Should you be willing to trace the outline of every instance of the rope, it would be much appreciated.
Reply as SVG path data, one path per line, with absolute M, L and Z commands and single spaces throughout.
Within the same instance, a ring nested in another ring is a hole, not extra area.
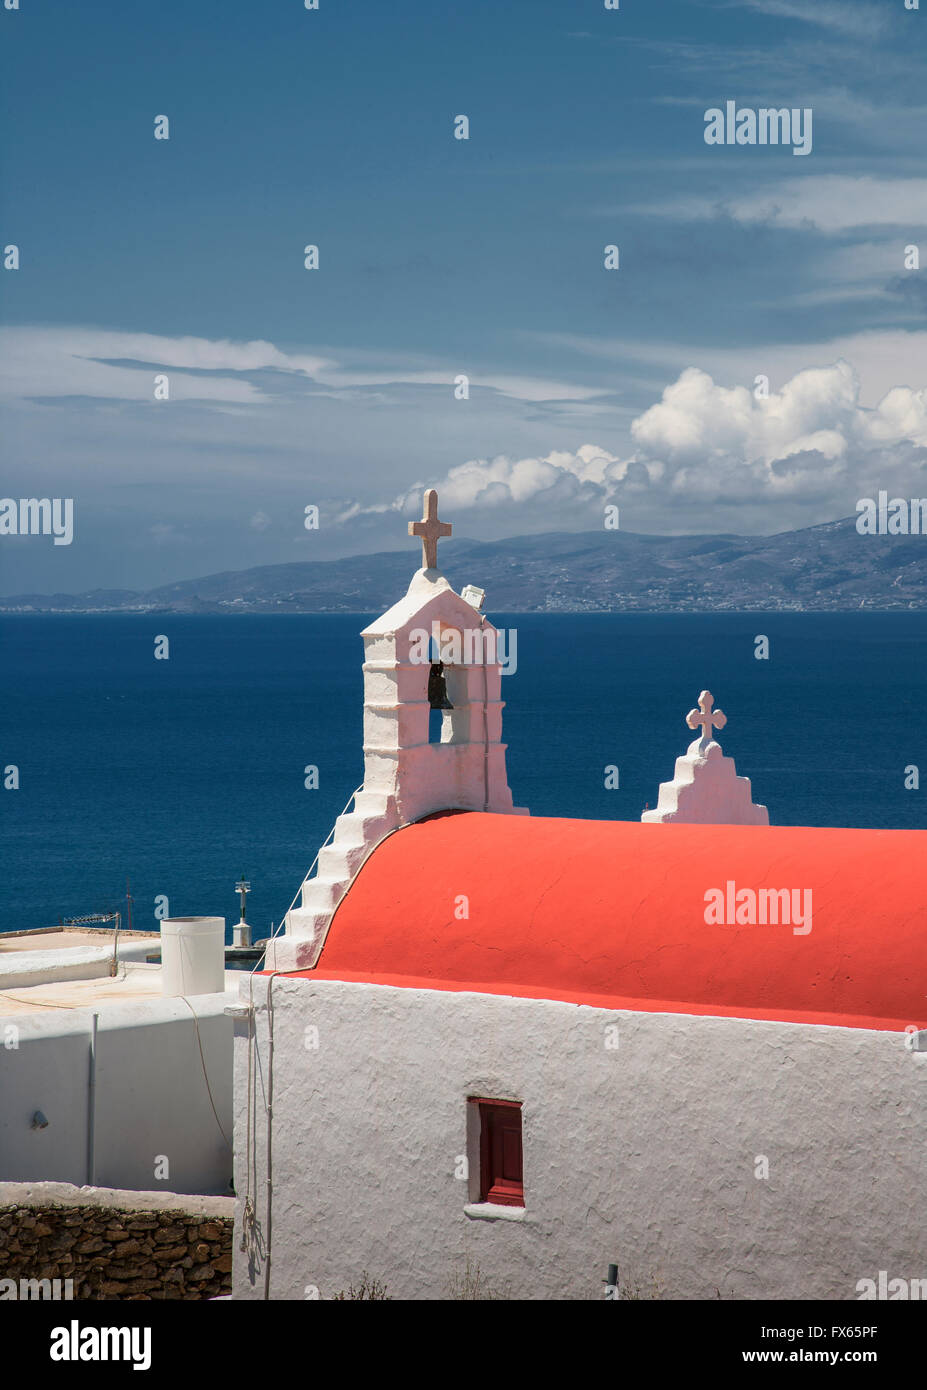
M 197 1015 L 189 999 L 184 995 L 179 996 L 191 1010 L 194 1021 L 195 1032 L 203 1074 L 210 1103 L 217 1125 L 225 1143 L 229 1150 L 233 1152 L 233 1147 L 225 1133 L 217 1112 L 210 1085 L 204 1057 Z
M 72 1011 L 89 1007 L 85 1004 L 77 1003 L 71 1005 L 57 1004 L 37 1000 L 27 999 L 11 994 L 7 991 L 0 991 L 0 998 L 16 1002 L 42 1010 L 49 1009 L 61 1009 Z M 123 962 L 123 973 L 119 978 L 120 982 L 126 979 L 127 971 Z M 47 983 L 70 983 L 70 981 L 59 981 L 57 982 L 44 982 Z M 102 979 L 113 978 L 103 976 L 98 978 Z M 45 987 L 41 983 L 36 988 Z
M 274 971 L 268 978 L 267 1002 L 268 1022 L 268 1079 L 267 1086 L 265 1155 L 266 1217 L 264 1285 L 264 1301 L 269 1300 L 270 1293 L 271 1250 L 272 1246 L 272 1201 L 273 1197 L 272 1176 L 272 1126 L 273 1104 L 273 1011 L 272 996 L 273 980 L 279 972 Z
M 254 1232 L 255 1214 L 251 1193 L 252 1151 L 252 1125 L 253 1047 L 254 1019 L 253 990 L 253 971 L 249 977 L 250 994 L 248 1014 L 247 1083 L 246 1173 L 246 1185 L 240 1246 L 241 1251 L 246 1251 L 249 1237 L 253 1239 Z

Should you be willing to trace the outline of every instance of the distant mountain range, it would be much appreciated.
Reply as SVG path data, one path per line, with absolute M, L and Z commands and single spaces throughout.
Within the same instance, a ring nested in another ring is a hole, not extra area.
M 540 534 L 490 542 L 449 539 L 441 543 L 441 566 L 456 590 L 471 582 L 487 591 L 487 608 L 496 612 L 797 610 L 916 609 L 927 607 L 927 536 L 860 536 L 850 518 L 768 537 L 726 535 L 683 537 L 653 536 L 617 531 Z M 24 594 L 0 600 L 0 613 L 123 612 L 235 613 L 380 612 L 402 595 L 419 560 L 418 546 L 406 550 L 325 561 L 282 564 L 216 574 L 144 591 L 97 590 L 75 595 Z

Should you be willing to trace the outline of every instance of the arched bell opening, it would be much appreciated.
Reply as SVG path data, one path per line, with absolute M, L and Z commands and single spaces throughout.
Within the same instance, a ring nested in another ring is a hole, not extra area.
M 449 652 L 456 655 L 461 649 L 461 634 L 454 629 L 443 630 L 441 647 L 432 636 L 429 646 L 430 662 L 427 679 L 427 697 L 429 705 L 429 743 L 458 744 L 469 742 L 469 720 L 468 670 L 464 665 L 443 660 L 442 656 Z

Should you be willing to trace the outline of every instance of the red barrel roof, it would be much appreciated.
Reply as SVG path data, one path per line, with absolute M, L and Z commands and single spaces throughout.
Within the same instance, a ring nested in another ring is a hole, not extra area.
M 311 977 L 550 999 L 603 1007 L 812 1022 L 891 1030 L 927 1026 L 927 831 L 668 825 L 464 813 L 439 816 L 393 833 L 368 858 L 334 917 L 317 970 L 299 973 Z M 729 881 L 735 889 L 811 889 L 811 931 L 797 935 L 791 925 L 708 925 L 705 920 L 705 890 L 720 889 L 726 900 Z

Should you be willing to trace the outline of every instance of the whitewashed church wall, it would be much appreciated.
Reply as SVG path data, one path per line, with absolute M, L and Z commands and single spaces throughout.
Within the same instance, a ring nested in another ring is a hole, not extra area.
M 856 1299 L 859 1279 L 927 1275 L 927 1229 L 912 1216 L 927 1179 L 927 1146 L 923 1145 L 927 1055 L 908 1052 L 899 1034 L 865 1030 L 603 1010 L 535 1000 L 277 978 L 274 982 L 273 1220 L 270 1295 L 274 1298 L 332 1297 L 368 1272 L 398 1298 L 444 1299 L 469 1266 L 496 1292 L 513 1298 L 578 1299 L 602 1297 L 608 1263 L 618 1264 L 621 1285 L 645 1298 Z M 468 1095 L 523 1101 L 525 1219 L 483 1220 L 466 1215 L 470 1183 L 455 1175 L 467 1150 Z M 237 1221 L 234 1245 L 234 1297 L 263 1297 L 264 1264 L 253 1248 L 239 1252 L 242 1198 L 253 1194 L 261 1240 L 266 1232 L 263 1100 L 257 1104 L 250 1189 L 246 1159 L 246 1025 L 236 1021 L 235 1101 Z M 262 1085 L 266 1079 L 266 1010 L 256 1016 Z M 255 1000 L 262 999 L 267 980 L 255 979 Z
M 151 1190 L 161 1181 L 166 1191 L 195 1194 L 228 1194 L 233 1162 L 210 1106 L 191 1012 L 182 999 L 159 999 L 109 1007 L 99 1015 L 94 1114 L 94 1183 L 99 1186 Z M 11 1017 L 0 1022 L 0 1044 L 11 1023 L 18 1029 L 17 1048 L 0 1047 L 0 1181 L 59 1181 L 81 1185 L 89 1183 L 88 1152 L 90 1013 L 48 1012 L 40 1015 Z M 227 1137 L 232 1140 L 232 1023 L 223 1011 L 233 995 L 196 996 L 194 1004 L 213 1099 Z M 31 1119 L 38 1109 L 48 1118 L 48 1128 L 32 1129 Z M 161 1154 L 169 1160 L 164 1177 L 156 1180 L 155 1163 Z

